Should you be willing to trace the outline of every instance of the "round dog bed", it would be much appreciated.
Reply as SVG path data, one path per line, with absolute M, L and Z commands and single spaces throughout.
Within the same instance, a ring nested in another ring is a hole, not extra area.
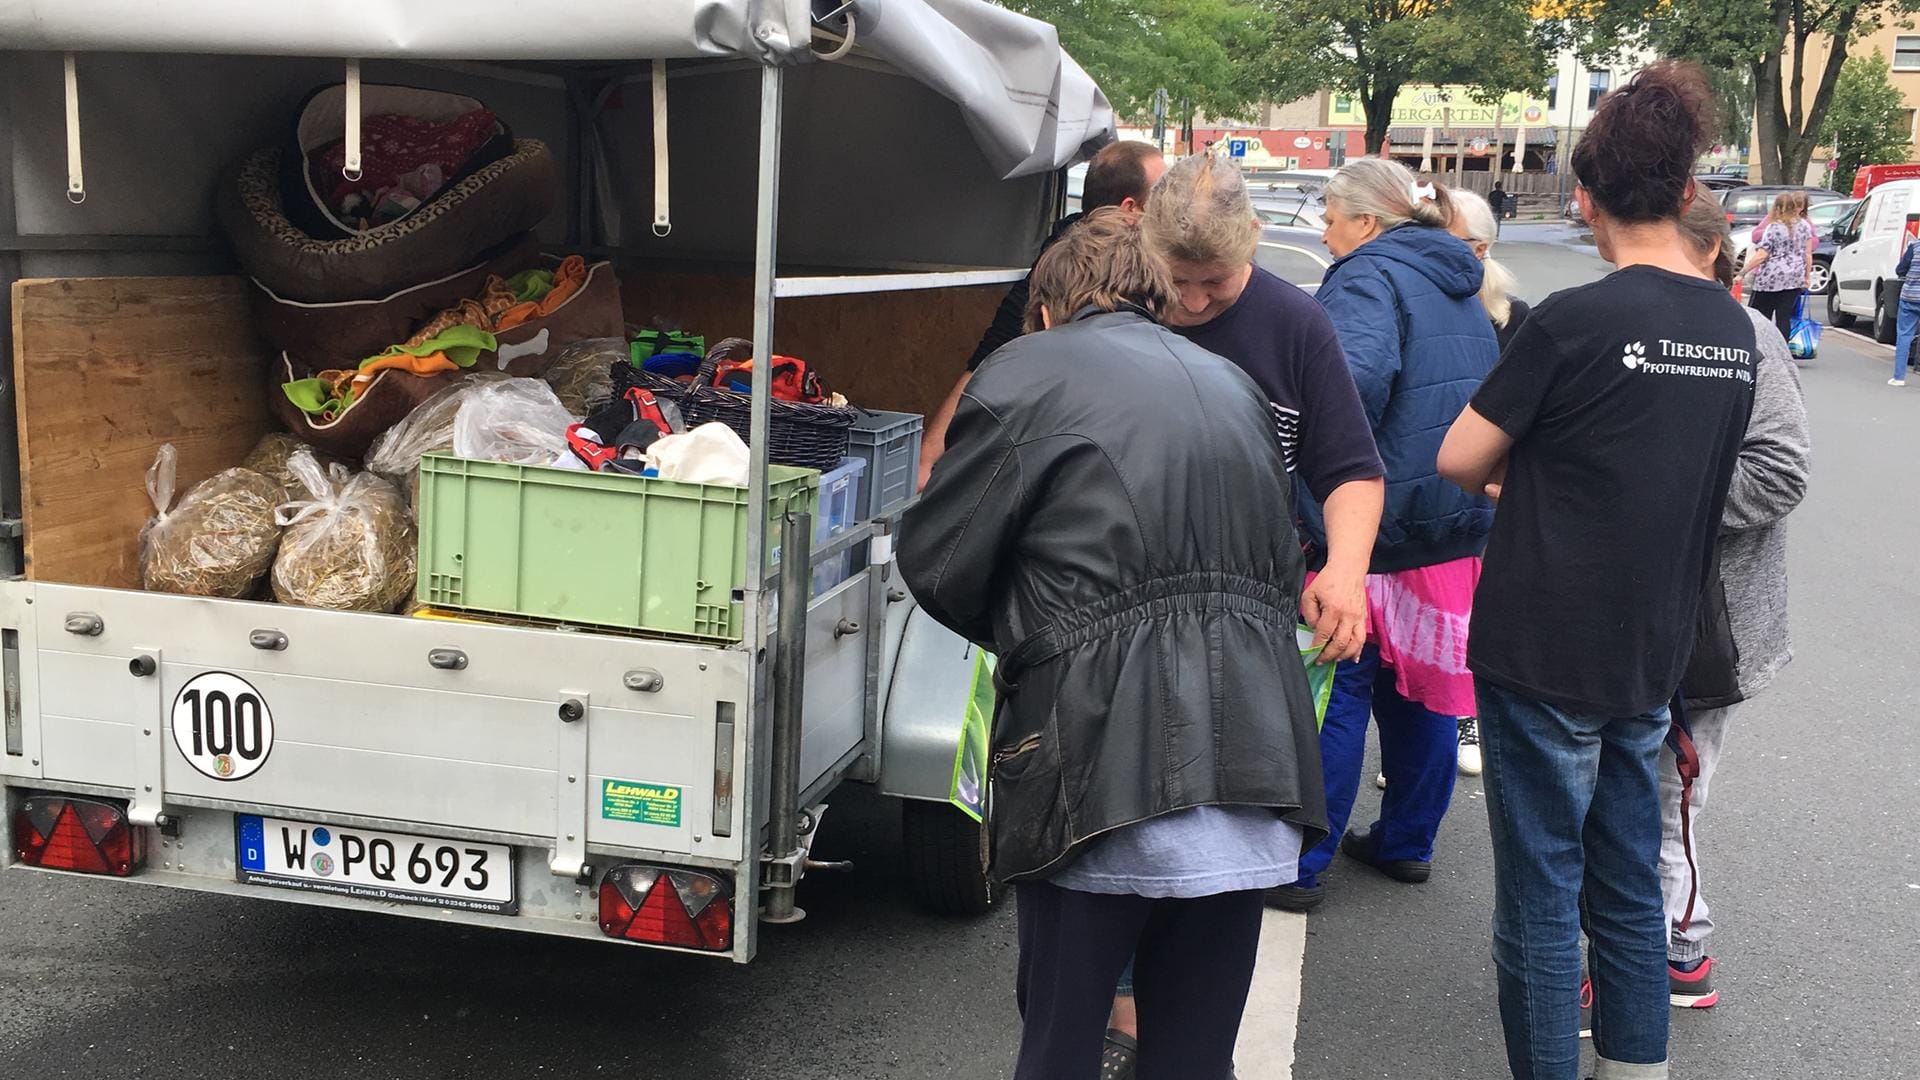
M 552 209 L 557 188 L 556 165 L 543 142 L 519 139 L 513 152 L 471 173 L 404 218 L 347 238 L 324 240 L 307 235 L 287 217 L 281 195 L 281 147 L 266 148 L 250 156 L 223 181 L 215 213 L 243 269 L 281 299 L 305 302 L 332 302 L 386 297 L 418 283 L 436 281 L 474 265 L 484 253 L 517 234 L 532 230 Z

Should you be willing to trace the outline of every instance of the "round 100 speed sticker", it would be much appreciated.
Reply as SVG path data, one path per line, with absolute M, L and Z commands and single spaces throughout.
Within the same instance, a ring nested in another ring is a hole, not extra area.
M 207 672 L 190 679 L 176 696 L 171 713 L 172 734 L 180 754 L 200 773 L 221 781 L 236 781 L 248 777 L 264 764 L 272 748 L 274 732 L 270 710 L 259 692 L 245 680 L 226 672 Z

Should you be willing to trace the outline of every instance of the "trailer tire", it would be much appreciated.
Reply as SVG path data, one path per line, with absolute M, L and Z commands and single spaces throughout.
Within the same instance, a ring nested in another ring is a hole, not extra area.
M 903 858 L 907 886 L 915 901 L 933 913 L 952 916 L 978 916 L 992 909 L 998 898 L 998 889 L 986 876 L 982 863 L 982 825 L 948 803 L 905 798 L 902 807 Z

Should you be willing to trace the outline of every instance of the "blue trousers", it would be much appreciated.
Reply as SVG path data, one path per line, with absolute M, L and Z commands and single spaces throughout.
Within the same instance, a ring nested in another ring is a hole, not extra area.
M 1593 1033 L 1600 1075 L 1661 1075 L 1667 1055 L 1669 1021 L 1667 935 L 1659 866 L 1662 836 L 1658 765 L 1670 718 L 1666 706 L 1641 716 L 1613 717 L 1573 713 L 1476 679 L 1495 876 L 1494 948 L 1501 1013 L 1510 1068 L 1516 1080 L 1579 1080 L 1580 933 L 1585 929 L 1594 995 Z
M 1896 339 L 1893 358 L 1894 370 L 1893 377 L 1904 381 L 1909 365 L 1909 354 L 1916 336 L 1916 326 L 1920 324 L 1920 302 L 1903 299 L 1897 304 Z
M 1450 804 L 1457 772 L 1458 718 L 1436 713 L 1402 697 L 1395 689 L 1393 672 L 1382 667 L 1377 647 L 1369 643 L 1358 660 L 1339 663 L 1321 735 L 1321 744 L 1330 837 L 1301 857 L 1298 885 L 1311 888 L 1331 862 L 1353 811 L 1364 763 L 1368 716 L 1378 725 L 1382 768 L 1388 780 L 1379 820 L 1370 828 L 1381 860 L 1431 860 L 1437 830 Z

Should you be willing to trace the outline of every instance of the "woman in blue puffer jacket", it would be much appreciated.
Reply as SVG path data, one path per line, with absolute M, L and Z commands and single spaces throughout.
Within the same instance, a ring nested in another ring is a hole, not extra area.
M 1487 499 L 1468 495 L 1438 476 L 1435 461 L 1443 437 L 1499 356 L 1494 330 L 1478 297 L 1484 269 L 1470 247 L 1447 231 L 1450 215 L 1446 190 L 1417 185 L 1407 168 L 1372 157 L 1346 165 L 1327 186 L 1324 241 L 1335 258 L 1317 294 L 1334 324 L 1387 471 L 1387 500 L 1368 575 L 1369 638 L 1359 660 L 1340 663 L 1321 738 L 1331 837 L 1300 860 L 1300 880 L 1269 892 L 1271 906 L 1310 911 L 1325 895 L 1317 875 L 1329 866 L 1337 849 L 1401 882 L 1423 883 L 1430 874 L 1434 838 L 1453 794 L 1462 719 L 1475 713 L 1472 679 L 1465 666 L 1468 615 L 1494 508 Z M 1379 822 L 1341 837 L 1357 794 L 1369 714 L 1378 723 L 1386 790 Z M 1324 535 L 1319 506 L 1301 496 L 1305 533 L 1315 541 Z

